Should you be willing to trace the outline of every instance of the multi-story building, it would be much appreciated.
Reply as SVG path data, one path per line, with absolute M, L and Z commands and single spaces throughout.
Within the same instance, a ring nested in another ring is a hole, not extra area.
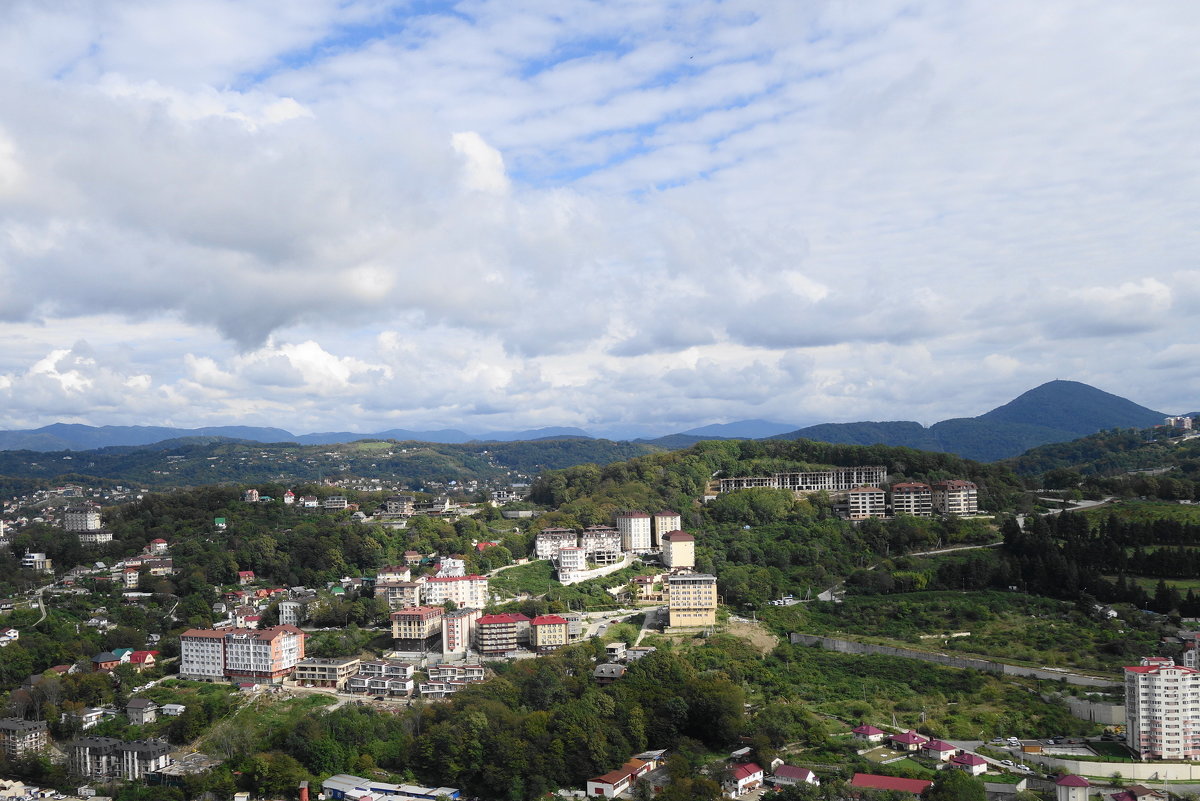
M 406 582 L 411 581 L 411 568 L 407 565 L 389 565 L 380 568 L 377 572 L 376 581 L 376 586 L 383 583 Z
M 443 556 L 439 558 L 437 571 L 436 575 L 440 577 L 462 577 L 466 575 L 465 569 L 466 565 L 465 559 L 451 556 Z
M 260 494 L 258 490 L 253 488 L 243 491 L 243 501 L 249 503 L 257 503 L 260 499 Z
M 98 530 L 102 528 L 100 509 L 90 504 L 68 506 L 64 513 L 63 526 L 66 531 L 80 532 Z
M 845 492 L 848 518 L 852 520 L 860 520 L 870 518 L 881 518 L 886 516 L 886 491 L 876 487 L 856 487 Z
M 1127 745 L 1136 751 L 1142 759 L 1192 760 L 1200 757 L 1200 670 L 1176 665 L 1172 659 L 1164 657 L 1145 657 L 1138 666 L 1124 667 L 1127 734 Z
M 384 694 L 394 696 L 410 694 L 414 688 L 414 668 L 411 664 L 394 660 L 379 660 L 362 663 L 357 673 L 348 679 L 345 690 L 354 693 Z
M 587 554 L 585 549 L 581 547 L 564 547 L 559 549 L 557 561 L 557 571 L 560 582 L 564 584 L 573 583 L 581 578 L 581 574 L 587 570 Z
M 977 503 L 978 488 L 973 482 L 955 479 L 935 482 L 932 486 L 932 501 L 934 510 L 942 514 L 958 516 L 976 514 L 978 510 Z
M 79 531 L 77 536 L 79 541 L 82 545 L 97 545 L 111 542 L 113 538 L 113 534 L 111 530 L 99 528 Z
M 406 644 L 425 643 L 441 633 L 444 611 L 443 607 L 430 605 L 402 609 L 391 614 L 392 628 L 392 636 L 397 642 Z
M 535 557 L 538 559 L 553 560 L 557 559 L 559 550 L 563 547 L 575 547 L 578 543 L 577 535 L 574 530 L 563 528 L 547 528 L 536 533 L 534 542 L 535 550 Z
M 346 496 L 337 495 L 333 495 L 325 498 L 322 503 L 322 508 L 327 511 L 335 511 L 347 509 L 349 504 Z
M 673 569 L 692 569 L 695 565 L 695 537 L 681 530 L 665 533 L 662 538 L 662 558 L 664 566 Z
M 719 482 L 719 492 L 726 493 L 741 489 L 761 487 L 791 490 L 799 495 L 823 491 L 830 492 L 842 492 L 857 487 L 879 487 L 886 479 L 886 468 L 881 466 L 840 467 L 823 471 L 778 473 L 768 476 L 721 478 Z
M 357 657 L 341 657 L 339 658 L 309 658 L 298 662 L 294 676 L 295 681 L 301 685 L 341 689 L 350 677 L 358 672 L 361 660 Z
M 928 484 L 917 482 L 905 482 L 892 485 L 892 499 L 893 515 L 907 515 L 917 517 L 931 517 L 933 511 L 932 488 Z
M 377 598 L 385 598 L 388 602 L 390 608 L 394 610 L 419 605 L 421 596 L 421 583 L 409 581 L 376 583 L 373 595 Z
M 292 625 L 296 626 L 308 620 L 307 605 L 304 601 L 298 600 L 285 600 L 279 602 L 277 608 L 278 618 L 279 624 Z
M 444 657 L 459 654 L 465 655 L 472 646 L 476 628 L 476 624 L 482 614 L 479 609 L 471 608 L 463 608 L 444 614 L 442 621 L 442 648 Z
M 415 506 L 415 500 L 414 496 L 406 495 L 394 495 L 387 498 L 384 504 L 384 510 L 386 514 L 393 515 L 409 516 L 413 515 Z
M 712 574 L 682 573 L 669 576 L 667 580 L 669 626 L 714 626 L 716 621 L 716 610 L 718 600 L 716 578 Z
M 1192 430 L 1194 423 L 1193 418 L 1186 416 L 1171 416 L 1165 418 L 1164 423 L 1167 427 L 1172 427 L 1187 430 Z
M 39 572 L 53 572 L 52 560 L 48 558 L 44 552 L 26 552 L 23 556 L 21 562 L 22 568 L 33 570 Z
M 144 778 L 147 774 L 161 770 L 171 764 L 170 746 L 167 741 L 160 739 L 150 739 L 122 743 L 119 747 L 122 774 L 125 779 L 132 781 Z
M 187 679 L 206 681 L 230 680 L 240 682 L 275 683 L 292 674 L 304 655 L 305 633 L 293 625 L 280 625 L 262 630 L 239 628 L 217 630 L 209 629 L 191 629 L 180 635 L 180 677 Z
M 674 511 L 665 510 L 655 513 L 652 517 L 652 524 L 653 542 L 657 545 L 661 545 L 663 537 L 668 533 L 682 529 L 682 520 L 680 514 Z
M 68 753 L 72 772 L 85 777 L 95 779 L 123 778 L 131 781 L 143 778 L 149 773 L 163 769 L 171 764 L 169 744 L 164 740 L 155 739 L 125 742 L 109 737 L 83 737 L 72 742 L 68 748 Z
M 454 601 L 458 607 L 466 607 L 483 608 L 488 603 L 488 579 L 484 576 L 472 574 L 463 576 L 429 577 L 422 587 L 423 603 L 440 606 L 447 600 Z
M 623 550 L 632 553 L 646 553 L 652 549 L 652 532 L 650 515 L 637 511 L 616 514 L 615 523 L 621 537 Z
M 13 718 L 0 719 L 0 748 L 9 759 L 14 759 L 27 753 L 40 751 L 48 747 L 47 723 L 43 720 L 35 721 Z
M 592 526 L 585 529 L 579 539 L 579 544 L 585 551 L 589 560 L 600 565 L 614 564 L 620 561 L 622 557 L 622 541 L 620 532 L 614 527 L 606 526 Z
M 530 621 L 531 645 L 539 653 L 547 653 L 562 647 L 568 643 L 568 622 L 562 617 L 555 615 L 543 615 L 534 618 Z
M 481 616 L 476 622 L 476 638 L 478 651 L 485 656 L 502 656 L 516 651 L 518 647 L 518 627 L 524 615 L 507 613 Z
M 485 680 L 486 670 L 482 664 L 440 664 L 430 667 L 428 671 L 429 677 L 433 680 L 448 681 L 476 682 Z

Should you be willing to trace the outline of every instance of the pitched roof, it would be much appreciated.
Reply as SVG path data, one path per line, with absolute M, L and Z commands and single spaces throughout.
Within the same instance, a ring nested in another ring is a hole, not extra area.
M 950 761 L 956 764 L 971 766 L 983 765 L 988 764 L 986 760 L 976 754 L 966 752 L 953 756 Z
M 732 774 L 736 781 L 740 781 L 751 777 L 756 774 L 760 774 L 764 771 L 760 766 L 752 762 L 750 763 L 744 763 L 734 766 Z
M 856 773 L 849 784 L 854 787 L 864 789 L 895 790 L 917 794 L 921 794 L 932 785 L 932 781 L 911 779 L 860 773 Z
M 530 624 L 534 626 L 559 624 L 566 625 L 567 621 L 563 618 L 556 615 L 544 615 L 533 618 Z
M 927 742 L 922 745 L 922 748 L 932 751 L 944 752 L 949 751 L 957 751 L 956 747 L 943 741 L 934 739 Z
M 1057 786 L 1080 787 L 1091 787 L 1090 782 L 1085 778 L 1081 776 L 1068 774 L 1061 777 L 1055 782 Z
M 784 778 L 793 779 L 801 781 L 808 781 L 809 778 L 814 775 L 812 771 L 806 768 L 802 768 L 785 764 L 777 767 L 774 771 L 774 775 L 779 778 Z
M 851 733 L 869 736 L 884 734 L 882 730 L 868 724 L 863 724 L 853 729 Z
M 901 734 L 895 735 L 891 735 L 891 739 L 894 743 L 909 744 L 922 744 L 928 742 L 929 738 L 923 736 L 913 730 L 909 730 Z

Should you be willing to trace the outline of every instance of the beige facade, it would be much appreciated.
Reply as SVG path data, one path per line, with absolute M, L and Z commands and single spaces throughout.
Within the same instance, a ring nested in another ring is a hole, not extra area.
M 392 628 L 392 635 L 395 640 L 406 641 L 425 640 L 441 633 L 442 621 L 445 612 L 441 606 L 421 606 L 402 609 L 391 614 Z
M 692 535 L 680 530 L 665 533 L 662 539 L 662 557 L 664 566 L 673 569 L 689 569 L 695 567 L 695 539 Z
M 9 718 L 0 719 L 0 748 L 7 757 L 11 759 L 19 757 L 26 753 L 40 751 L 46 748 L 49 744 L 47 729 L 47 723 L 43 721 L 28 721 L 23 719 Z
M 711 626 L 715 625 L 718 599 L 716 577 L 708 574 L 677 574 L 667 578 L 669 622 L 670 627 Z
M 301 661 L 297 666 L 294 677 L 297 682 L 303 685 L 331 688 L 342 688 L 350 677 L 359 671 L 360 659 L 357 657 L 343 657 L 341 658 L 311 658 Z
M 441 605 L 447 600 L 453 600 L 458 607 L 482 608 L 488 604 L 488 578 L 480 575 L 465 575 L 467 576 L 443 577 L 435 576 L 427 579 L 422 586 L 422 595 L 424 603 L 434 605 Z
M 531 646 L 540 653 L 552 651 L 562 647 L 568 643 L 568 621 L 556 615 L 545 615 L 534 618 L 530 623 L 531 631 Z
M 652 523 L 654 542 L 661 545 L 663 538 L 667 533 L 683 529 L 681 517 L 677 512 L 664 510 L 656 513 L 652 517 Z
M 860 520 L 874 517 L 881 518 L 886 515 L 886 494 L 884 490 L 872 487 L 857 487 L 846 492 L 847 513 L 850 520 Z

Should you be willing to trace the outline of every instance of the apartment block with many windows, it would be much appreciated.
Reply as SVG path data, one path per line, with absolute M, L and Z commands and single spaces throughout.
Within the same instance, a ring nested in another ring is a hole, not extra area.
M 669 626 L 673 627 L 706 626 L 715 625 L 718 599 L 716 577 L 708 574 L 684 573 L 667 577 Z
M 892 485 L 892 499 L 893 515 L 907 515 L 917 517 L 931 517 L 933 511 L 932 488 L 928 484 L 917 482 L 905 482 Z
M 1191 760 L 1200 758 L 1200 670 L 1176 665 L 1172 659 L 1164 657 L 1145 657 L 1138 666 L 1124 667 L 1127 729 L 1127 744 L 1144 759 Z
M 205 681 L 229 680 L 239 682 L 276 683 L 293 673 L 297 665 L 304 657 L 305 632 L 292 625 L 282 625 L 264 629 L 191 629 L 180 635 L 180 678 Z
M 942 514 L 958 516 L 976 514 L 978 510 L 978 490 L 976 485 L 969 481 L 955 479 L 935 482 L 932 486 L 932 502 L 934 510 Z

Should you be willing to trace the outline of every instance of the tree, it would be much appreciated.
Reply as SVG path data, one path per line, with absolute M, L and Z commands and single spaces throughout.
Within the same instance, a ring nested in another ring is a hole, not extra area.
M 986 801 L 986 792 L 982 782 L 963 771 L 955 769 L 947 769 L 942 771 L 924 797 L 926 801 Z

